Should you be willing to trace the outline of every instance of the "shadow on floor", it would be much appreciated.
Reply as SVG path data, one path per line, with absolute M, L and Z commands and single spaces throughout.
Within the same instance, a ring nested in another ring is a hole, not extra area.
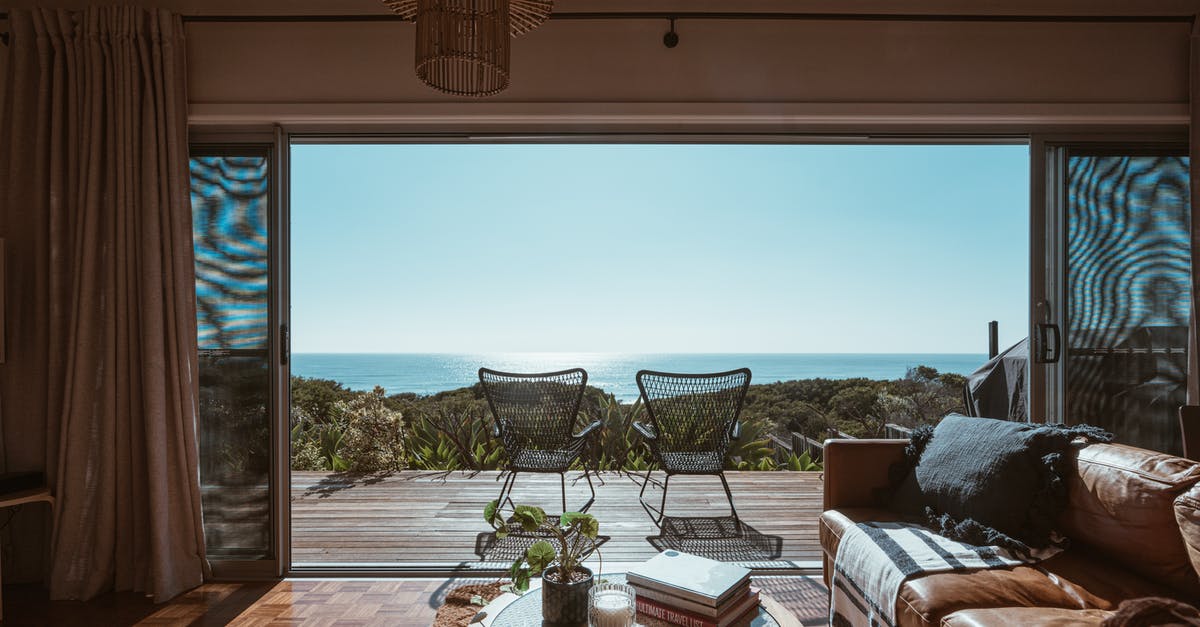
M 471 585 L 488 584 L 498 580 L 494 577 L 488 578 L 453 578 L 447 579 L 433 592 L 428 601 L 428 606 L 436 611 L 439 608 L 445 603 L 448 594 L 461 586 Z
M 393 474 L 387 472 L 371 473 L 334 472 L 322 478 L 315 484 L 306 487 L 303 493 L 304 498 L 315 495 L 319 498 L 327 498 L 339 491 L 353 488 L 357 485 L 368 486 L 380 483 Z
M 523 555 L 532 544 L 540 540 L 546 540 L 557 546 L 553 535 L 548 532 L 528 532 L 518 527 L 512 527 L 505 538 L 497 538 L 495 532 L 479 533 L 476 538 L 475 553 L 483 562 L 497 562 L 507 566 Z M 600 535 L 596 539 L 596 547 L 602 546 L 611 536 Z
M 659 551 L 670 549 L 727 562 L 751 563 L 777 560 L 782 554 L 782 537 L 763 534 L 748 524 L 731 516 L 719 517 L 680 517 L 668 516 L 663 518 L 659 536 L 646 537 L 647 541 Z
M 776 601 L 792 612 L 802 625 L 827 625 L 829 618 L 829 590 L 818 577 L 772 576 L 754 577 L 754 583 L 759 586 Z
M 254 583 L 208 584 L 183 594 L 167 603 L 157 604 L 142 594 L 131 592 L 108 593 L 86 602 L 74 601 L 50 601 L 47 590 L 38 584 L 5 585 L 3 590 L 4 602 L 4 625 L 102 625 L 106 627 L 131 627 L 137 625 L 176 625 L 207 626 L 226 625 L 255 604 L 274 587 L 275 582 Z

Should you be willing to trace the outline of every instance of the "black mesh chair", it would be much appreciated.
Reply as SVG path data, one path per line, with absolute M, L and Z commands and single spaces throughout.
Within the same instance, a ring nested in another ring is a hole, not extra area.
M 513 505 L 509 495 L 519 472 L 550 472 L 560 474 L 563 510 L 567 511 L 565 488 L 565 472 L 579 457 L 588 439 L 601 425 L 599 420 L 594 421 L 577 434 L 573 432 L 587 378 L 587 372 L 580 368 L 548 373 L 527 374 L 507 373 L 480 367 L 478 375 L 495 421 L 494 433 L 501 441 L 509 460 L 506 476 L 498 500 L 498 505 Z M 586 466 L 584 472 L 592 496 L 579 511 L 586 511 L 594 501 L 596 495 Z
M 645 501 L 644 495 L 651 476 L 648 471 L 638 499 L 656 524 L 661 526 L 664 513 L 670 477 L 677 474 L 700 475 L 717 475 L 722 482 L 734 520 L 739 520 L 724 473 L 724 461 L 732 440 L 738 439 L 740 427 L 738 419 L 751 378 L 751 370 L 744 368 L 727 372 L 706 374 L 679 374 L 643 370 L 637 373 L 636 379 L 650 423 L 636 422 L 632 425 L 646 439 L 654 458 L 666 473 L 660 506 L 656 510 Z

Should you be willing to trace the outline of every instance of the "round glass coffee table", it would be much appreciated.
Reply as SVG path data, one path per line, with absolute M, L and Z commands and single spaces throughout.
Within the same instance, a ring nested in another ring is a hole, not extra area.
M 539 627 L 542 621 L 541 608 L 541 588 L 531 590 L 512 602 L 497 614 L 491 625 L 495 627 Z M 751 623 L 751 627 L 779 627 L 779 623 L 768 611 L 761 601 L 759 607 L 759 614 Z M 644 627 L 670 627 L 670 624 L 638 613 L 637 618 L 637 624 Z M 625 574 L 603 575 L 604 580 L 621 583 L 625 582 Z

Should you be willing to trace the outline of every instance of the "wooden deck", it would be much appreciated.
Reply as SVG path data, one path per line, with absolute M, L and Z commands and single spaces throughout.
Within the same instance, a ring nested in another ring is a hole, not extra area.
M 355 565 L 392 566 L 423 563 L 473 568 L 503 568 L 532 540 L 513 536 L 498 542 L 481 516 L 484 504 L 495 498 L 501 486 L 497 472 L 463 473 L 404 472 L 379 476 L 350 475 L 345 473 L 292 472 L 292 559 L 295 566 L 328 567 Z M 742 523 L 738 526 L 729 515 L 724 495 L 717 477 L 673 477 L 667 509 L 670 516 L 659 531 L 637 501 L 642 479 L 611 472 L 594 477 L 597 500 L 589 511 L 599 518 L 603 560 L 610 564 L 644 561 L 662 549 L 673 548 L 762 569 L 819 568 L 820 552 L 816 525 L 822 502 L 822 474 L 814 472 L 728 472 L 727 476 Z M 513 493 L 515 503 L 536 504 L 551 512 L 562 509 L 558 475 L 520 474 Z M 572 510 L 587 501 L 588 485 L 573 472 L 567 476 L 567 503 Z M 653 485 L 646 492 L 656 502 L 661 492 Z

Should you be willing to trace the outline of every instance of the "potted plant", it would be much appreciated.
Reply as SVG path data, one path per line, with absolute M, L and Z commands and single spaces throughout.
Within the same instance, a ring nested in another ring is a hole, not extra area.
M 595 580 L 592 571 L 582 565 L 582 559 L 597 549 L 598 520 L 590 514 L 578 512 L 567 512 L 556 518 L 548 516 L 539 506 L 516 505 L 512 515 L 506 522 L 500 512 L 498 502 L 493 500 L 485 507 L 484 517 L 495 530 L 497 539 L 509 535 L 509 524 L 518 524 L 523 531 L 547 533 L 552 541 L 542 540 L 535 542 L 513 564 L 510 570 L 513 589 L 518 592 L 528 590 L 531 573 L 540 573 L 542 577 L 542 609 L 544 625 L 548 627 L 586 626 L 588 610 L 588 592 Z

